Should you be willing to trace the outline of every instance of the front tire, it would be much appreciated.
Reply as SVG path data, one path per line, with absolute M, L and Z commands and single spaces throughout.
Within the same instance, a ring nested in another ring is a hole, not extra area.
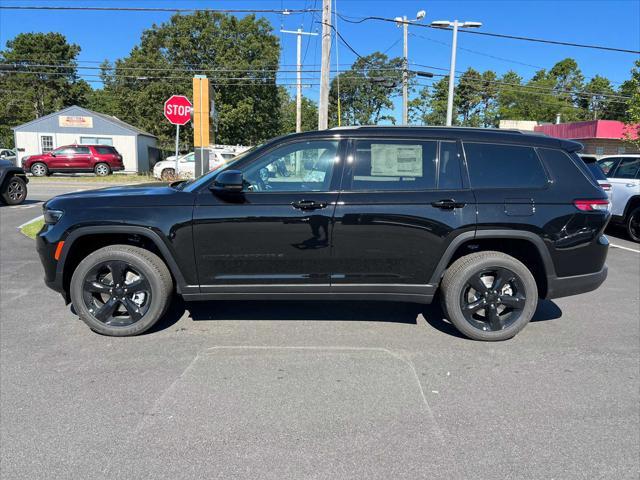
M 48 168 L 45 163 L 40 162 L 36 162 L 31 166 L 30 170 L 32 174 L 36 177 L 43 177 L 49 175 L 49 171 Z
M 115 245 L 102 248 L 90 254 L 78 265 L 71 279 L 70 294 L 73 305 L 80 318 L 94 331 L 108 336 L 130 336 L 140 334 L 152 327 L 164 314 L 169 303 L 173 287 L 171 276 L 166 264 L 159 257 L 148 250 L 127 245 Z
M 6 181 L 2 189 L 1 195 L 2 201 L 8 205 L 17 205 L 23 203 L 27 196 L 27 189 L 26 182 L 21 178 L 17 176 L 13 176 Z
M 99 163 L 95 165 L 94 170 L 95 174 L 102 177 L 107 176 L 111 173 L 111 170 L 109 166 L 105 163 Z
M 175 180 L 175 169 L 171 168 L 166 168 L 162 170 L 161 175 L 161 179 L 164 181 L 170 181 Z
M 626 219 L 625 225 L 628 236 L 635 242 L 640 242 L 640 206 L 633 209 L 628 215 Z
M 443 305 L 449 319 L 460 332 L 471 339 L 486 341 L 499 341 L 512 338 L 529 323 L 536 309 L 538 298 L 537 286 L 531 271 L 522 263 L 513 257 L 497 251 L 486 251 L 467 255 L 459 259 L 448 268 L 442 280 Z

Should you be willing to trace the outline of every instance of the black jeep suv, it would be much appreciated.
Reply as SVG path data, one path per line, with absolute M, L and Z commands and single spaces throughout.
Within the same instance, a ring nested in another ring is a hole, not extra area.
M 582 146 L 578 143 L 514 131 L 417 127 L 354 127 L 283 136 L 244 153 L 229 164 L 192 181 L 119 187 L 68 194 L 53 198 L 44 205 L 45 226 L 38 236 L 37 246 L 45 271 L 46 283 L 73 303 L 76 312 L 94 331 L 113 336 L 136 335 L 150 328 L 164 313 L 174 290 L 186 300 L 237 299 L 321 299 L 384 300 L 429 303 L 438 295 L 449 319 L 465 336 L 482 340 L 503 340 L 514 336 L 531 320 L 539 298 L 555 298 L 595 290 L 606 278 L 607 239 L 602 233 L 610 217 L 608 198 L 576 153 Z

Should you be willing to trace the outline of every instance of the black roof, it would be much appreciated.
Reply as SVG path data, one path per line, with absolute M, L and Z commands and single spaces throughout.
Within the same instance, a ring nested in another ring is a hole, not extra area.
M 305 132 L 290 135 L 311 138 L 320 136 L 325 137 L 329 132 L 338 135 L 347 135 L 351 137 L 385 137 L 389 136 L 411 138 L 418 136 L 423 136 L 436 139 L 457 139 L 465 141 L 495 142 L 553 148 L 561 148 L 568 151 L 578 151 L 582 149 L 582 144 L 574 141 L 552 137 L 542 134 L 517 130 L 512 130 L 488 128 L 416 126 L 351 126 L 347 127 L 338 127 L 327 130 Z

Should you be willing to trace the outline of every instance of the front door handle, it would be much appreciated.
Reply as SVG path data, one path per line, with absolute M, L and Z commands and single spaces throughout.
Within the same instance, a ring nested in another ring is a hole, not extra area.
M 445 209 L 449 209 L 462 208 L 466 205 L 465 203 L 457 202 L 453 199 L 445 199 L 437 201 L 431 203 L 432 206 L 438 208 Z
M 292 202 L 292 207 L 302 210 L 313 210 L 325 208 L 328 204 L 324 202 L 318 202 L 311 200 L 302 200 L 298 201 Z

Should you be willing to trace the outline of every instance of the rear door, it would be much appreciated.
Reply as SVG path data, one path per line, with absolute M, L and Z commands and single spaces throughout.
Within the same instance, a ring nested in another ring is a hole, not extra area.
M 622 216 L 625 214 L 625 208 L 631 196 L 640 195 L 640 180 L 638 180 L 638 175 L 640 168 L 640 156 L 637 157 L 621 157 L 614 170 L 610 174 L 609 180 L 612 186 L 612 193 L 611 197 L 612 207 L 612 214 Z
M 85 170 L 92 169 L 91 160 L 91 152 L 89 147 L 85 146 L 77 146 L 70 149 L 71 154 L 68 157 L 69 161 L 67 169 L 75 170 Z
M 340 198 L 334 215 L 333 243 L 334 247 L 333 263 L 335 267 L 331 278 L 332 290 L 357 292 L 359 287 L 369 292 L 374 284 L 376 290 L 393 292 L 396 288 L 404 292 L 422 293 L 452 237 L 461 231 L 475 229 L 475 199 L 464 178 L 460 144 L 455 141 L 439 141 L 434 139 L 358 138 L 350 141 Z

